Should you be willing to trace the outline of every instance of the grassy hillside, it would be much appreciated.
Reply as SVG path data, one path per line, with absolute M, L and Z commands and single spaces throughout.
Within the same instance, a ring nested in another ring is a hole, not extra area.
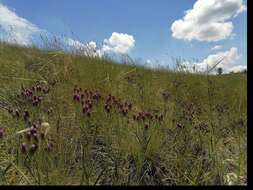
M 247 184 L 247 178 L 247 145 L 247 75 L 242 73 L 217 76 L 209 76 L 177 73 L 162 71 L 154 71 L 140 67 L 116 64 L 109 61 L 49 51 L 11 46 L 1 43 L 0 49 L 0 184 L 28 184 L 101 185 L 109 184 L 116 185 L 197 185 L 226 184 Z

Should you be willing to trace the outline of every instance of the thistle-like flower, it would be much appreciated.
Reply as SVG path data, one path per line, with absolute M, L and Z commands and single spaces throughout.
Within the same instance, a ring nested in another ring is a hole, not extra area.
M 27 152 L 27 147 L 26 143 L 22 143 L 21 148 L 21 152 L 24 154 L 28 153 Z
M 0 128 L 0 139 L 3 138 L 4 134 L 4 129 L 2 128 Z

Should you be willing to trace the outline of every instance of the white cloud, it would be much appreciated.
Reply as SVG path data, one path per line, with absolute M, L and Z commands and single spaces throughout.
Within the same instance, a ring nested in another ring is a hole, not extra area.
M 92 41 L 91 40 L 88 44 L 88 46 L 91 50 L 92 49 L 96 50 L 97 46 L 96 42 Z
M 28 45 L 29 43 L 32 39 L 32 35 L 40 31 L 40 29 L 36 26 L 27 20 L 18 16 L 15 12 L 11 10 L 6 6 L 0 3 L 0 26 L 1 38 L 10 43 L 17 43 L 23 45 Z
M 218 50 L 222 48 L 224 46 L 220 45 L 217 45 L 213 47 L 212 46 L 211 50 Z
M 150 58 L 149 60 L 148 58 L 146 61 L 147 64 L 150 64 L 151 62 Z
M 14 11 L 10 9 L 6 6 L 0 3 L 0 39 L 8 42 L 27 46 L 28 45 L 32 45 L 33 43 L 42 44 L 51 47 L 55 46 L 59 46 L 67 49 L 69 48 L 83 50 L 87 55 L 87 51 L 94 53 L 96 48 L 96 43 L 92 41 L 87 44 L 81 42 L 67 37 L 63 37 L 56 35 L 50 34 L 48 31 L 41 29 L 35 25 L 24 18 L 17 15 Z M 46 43 L 41 39 L 40 35 L 47 38 L 48 40 Z
M 171 26 L 172 36 L 177 39 L 181 39 L 191 41 L 191 40 L 206 41 L 210 42 L 211 41 L 217 41 L 225 39 L 229 37 L 232 33 L 234 27 L 232 22 L 228 20 L 236 16 L 244 11 L 246 11 L 246 7 L 241 0 L 197 0 L 194 5 L 192 9 L 185 11 L 185 16 L 181 19 L 174 21 Z
M 123 54 L 127 53 L 134 47 L 135 43 L 134 36 L 122 33 L 113 32 L 109 39 L 105 39 L 102 48 L 98 48 L 96 42 L 91 41 L 88 43 L 83 43 L 77 40 L 72 39 L 67 37 L 63 37 L 58 35 L 54 35 L 45 30 L 38 27 L 24 18 L 17 15 L 14 11 L 10 9 L 6 6 L 0 3 L 0 40 L 6 41 L 10 43 L 13 43 L 27 46 L 36 44 L 37 45 L 45 46 L 48 48 L 61 48 L 72 51 L 77 51 L 85 55 L 102 57 L 105 53 L 110 52 Z
M 102 51 L 105 52 L 111 52 L 123 54 L 127 53 L 134 47 L 135 43 L 134 37 L 131 35 L 126 34 L 122 33 L 113 32 L 110 38 L 104 40 L 104 44 L 102 48 Z
M 220 64 L 216 67 L 221 67 L 225 73 L 231 71 L 232 68 L 236 68 L 235 69 L 240 65 L 236 65 L 238 60 L 242 57 L 241 56 L 238 52 L 238 49 L 235 47 L 231 47 L 230 50 L 209 55 L 203 61 L 197 62 L 192 63 L 188 61 L 183 62 L 182 65 L 184 65 L 188 71 L 193 72 L 193 67 L 195 67 L 196 71 L 202 72 L 206 72 L 208 66 L 209 70 L 211 68 L 221 60 L 222 60 Z M 212 71 L 215 72 L 215 69 Z
M 247 69 L 247 65 L 238 65 L 234 66 L 228 69 L 227 72 L 231 72 L 232 71 L 236 73 L 236 72 L 240 72 L 246 69 Z
M 33 43 L 37 43 L 37 45 L 45 43 L 56 43 L 55 40 L 61 45 L 75 47 L 81 47 L 85 46 L 85 44 L 67 37 L 62 37 L 58 35 L 54 35 L 45 30 L 40 28 L 32 23 L 26 19 L 19 16 L 12 10 L 6 6 L 0 3 L 0 40 L 6 41 L 10 43 L 13 43 L 27 46 L 29 45 L 33 45 Z M 43 41 L 43 37 L 46 37 L 48 40 L 47 42 Z

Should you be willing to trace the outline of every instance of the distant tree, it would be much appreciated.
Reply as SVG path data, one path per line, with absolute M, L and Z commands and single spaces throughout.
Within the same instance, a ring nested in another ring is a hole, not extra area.
M 245 74 L 247 74 L 247 69 L 244 69 L 243 72 Z
M 217 70 L 218 75 L 221 75 L 223 72 L 223 70 L 220 66 Z

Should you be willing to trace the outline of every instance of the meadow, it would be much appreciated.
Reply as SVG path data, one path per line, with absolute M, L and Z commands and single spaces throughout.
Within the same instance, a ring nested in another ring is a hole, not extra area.
M 71 54 L 61 52 L 20 47 L 0 42 L 0 185 L 7 185 L 234 185 L 247 185 L 247 73 L 236 73 L 217 75 L 196 74 L 162 70 L 154 70 L 135 65 L 119 64 L 109 60 Z

